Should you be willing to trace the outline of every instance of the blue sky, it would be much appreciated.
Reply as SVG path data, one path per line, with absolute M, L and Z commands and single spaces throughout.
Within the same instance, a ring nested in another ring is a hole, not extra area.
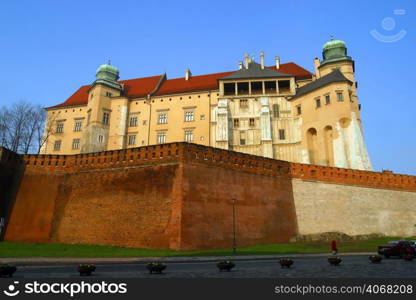
M 0 81 L 3 85 L 0 106 L 24 99 L 47 107 L 65 101 L 79 86 L 93 82 L 97 67 L 109 59 L 120 69 L 121 79 L 157 75 L 167 71 L 168 78 L 182 77 L 186 68 L 190 68 L 195 75 L 236 69 L 245 52 L 258 56 L 259 51 L 264 51 L 267 63 L 272 65 L 274 56 L 279 55 L 282 62 L 293 61 L 313 72 L 313 58 L 321 55 L 322 46 L 331 34 L 347 43 L 348 52 L 356 62 L 356 76 L 359 85 L 358 94 L 362 107 L 362 118 L 366 143 L 375 170 L 390 169 L 398 173 L 416 174 L 416 140 L 415 125 L 416 99 L 414 74 L 416 70 L 415 55 L 416 1 L 321 1 L 88 1 L 21 1 L 3 0 L 0 4 L 0 53 L 1 67 Z M 370 30 L 375 30 L 387 40 L 405 34 L 397 42 L 384 42 L 370 35 Z

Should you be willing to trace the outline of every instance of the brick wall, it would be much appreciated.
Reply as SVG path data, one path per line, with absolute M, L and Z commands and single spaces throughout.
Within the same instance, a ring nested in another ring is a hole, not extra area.
M 376 172 L 356 170 L 339 168 L 295 163 L 291 163 L 291 176 L 298 179 L 318 181 L 360 186 L 377 188 L 390 189 L 409 191 L 416 191 L 416 176 L 398 174 L 394 174 L 390 172 Z
M 12 241 L 42 241 L 72 243 L 106 244 L 150 248 L 197 249 L 230 248 L 232 244 L 232 198 L 236 197 L 236 233 L 238 246 L 287 241 L 299 232 L 303 232 L 307 221 L 302 217 L 308 214 L 307 206 L 320 201 L 319 183 L 334 183 L 341 186 L 355 186 L 370 187 L 375 190 L 407 191 L 411 196 L 416 195 L 416 177 L 412 176 L 352 170 L 292 163 L 187 143 L 174 143 L 132 149 L 68 156 L 42 155 L 26 155 L 21 157 L 26 169 L 16 197 L 5 239 Z M 299 190 L 291 185 L 296 180 L 310 183 L 316 189 L 312 200 L 296 196 Z M 376 199 L 369 197 L 369 206 L 376 206 Z M 349 210 L 360 209 L 359 205 L 352 205 Z M 363 191 L 362 198 L 366 200 L 367 196 Z M 327 224 L 331 221 L 315 221 Z M 319 230 L 330 227 L 321 226 Z

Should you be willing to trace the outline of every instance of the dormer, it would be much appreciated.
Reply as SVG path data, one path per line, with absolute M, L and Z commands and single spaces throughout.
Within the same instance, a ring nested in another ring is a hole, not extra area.
M 262 51 L 261 56 L 261 64 L 256 63 L 251 57 L 250 59 L 246 53 L 245 58 L 245 62 L 244 67 L 240 62 L 240 69 L 230 75 L 219 79 L 220 96 L 233 97 L 246 97 L 264 95 L 292 95 L 295 91 L 295 79 L 293 75 L 282 73 L 273 69 L 265 68 L 264 63 L 264 55 Z

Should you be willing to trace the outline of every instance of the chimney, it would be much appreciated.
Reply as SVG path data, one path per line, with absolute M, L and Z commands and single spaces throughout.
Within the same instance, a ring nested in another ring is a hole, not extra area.
M 185 72 L 185 80 L 188 81 L 191 77 L 192 76 L 191 72 L 189 68 L 187 68 Z
M 281 57 L 277 56 L 275 58 L 276 69 L 278 70 L 280 67 L 280 58 Z
M 260 52 L 261 68 L 262 69 L 264 69 L 264 52 L 262 52 L 264 51 Z
M 320 61 L 318 57 L 315 57 L 314 60 L 315 73 L 317 78 L 320 78 L 319 65 L 320 67 Z
M 245 68 L 248 69 L 249 61 L 249 57 L 248 53 L 245 53 Z
M 243 62 L 241 61 L 239 61 L 239 69 L 241 70 L 243 67 Z

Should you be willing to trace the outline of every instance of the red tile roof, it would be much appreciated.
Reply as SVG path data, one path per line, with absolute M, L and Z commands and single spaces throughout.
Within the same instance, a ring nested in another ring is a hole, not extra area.
M 288 63 L 280 64 L 280 68 L 276 71 L 283 73 L 294 75 L 298 80 L 301 79 L 307 79 L 311 78 L 313 74 L 295 63 L 291 62 Z M 271 66 L 270 69 L 276 69 L 275 66 Z
M 160 76 L 156 76 L 141 78 L 126 80 L 119 81 L 120 84 L 124 84 L 124 93 L 127 97 L 132 98 L 138 98 L 145 97 L 152 92 L 153 92 L 160 80 L 162 75 L 158 75 Z
M 163 95 L 179 93 L 183 93 L 195 91 L 210 90 L 214 90 L 218 89 L 218 79 L 234 73 L 234 71 L 230 72 L 225 72 L 209 74 L 206 75 L 192 76 L 186 81 L 184 77 L 182 78 L 169 79 L 164 82 L 155 95 Z
M 126 97 L 135 98 L 140 98 L 146 96 L 154 90 L 160 80 L 161 76 L 156 76 L 148 77 L 126 80 L 119 81 L 120 84 L 124 85 L 124 89 Z M 73 106 L 80 105 L 86 105 L 88 101 L 88 91 L 91 85 L 85 85 L 80 88 L 71 96 L 64 102 L 58 105 L 50 107 L 48 108 L 53 108 Z
M 185 80 L 185 78 L 178 78 L 165 80 L 155 94 L 155 96 L 208 90 L 214 90 L 218 89 L 218 79 L 234 73 L 234 71 L 192 76 L 189 80 Z M 159 76 L 155 76 L 119 81 L 120 84 L 124 84 L 124 95 L 130 98 L 142 98 L 153 92 L 163 75 Z M 58 105 L 49 108 L 55 108 L 82 105 L 86 105 L 88 101 L 88 91 L 91 85 L 85 85 L 80 88 L 70 97 L 64 102 Z M 294 63 L 290 62 L 290 63 L 281 64 L 278 70 L 279 72 L 293 75 L 298 79 L 304 79 L 311 78 L 312 73 Z M 268 69 L 275 69 L 275 66 L 272 66 Z

